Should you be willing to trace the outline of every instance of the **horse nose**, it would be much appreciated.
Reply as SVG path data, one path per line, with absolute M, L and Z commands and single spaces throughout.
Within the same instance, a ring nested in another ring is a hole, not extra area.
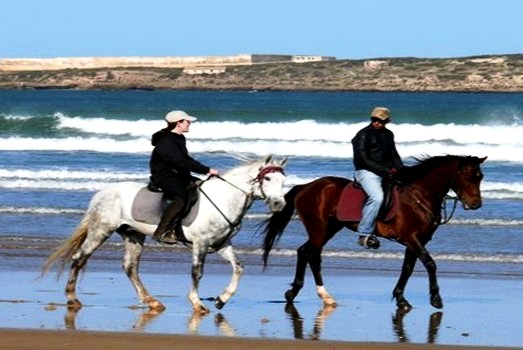
M 285 200 L 282 198 L 277 198 L 270 201 L 271 212 L 278 212 L 282 211 L 285 206 Z
M 482 207 L 482 201 L 480 200 L 478 200 L 471 203 L 464 205 L 464 209 L 469 210 L 476 210 Z

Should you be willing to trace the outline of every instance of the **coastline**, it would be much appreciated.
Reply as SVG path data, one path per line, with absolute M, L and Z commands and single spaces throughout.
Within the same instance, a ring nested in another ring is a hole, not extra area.
M 189 67 L 160 67 L 153 64 L 142 66 L 118 66 L 91 68 L 83 68 L 76 66 L 65 66 L 60 69 L 45 69 L 45 63 L 40 64 L 43 68 L 25 71 L 0 65 L 0 89 L 68 89 L 91 90 L 230 90 L 253 91 L 308 91 L 339 92 L 343 91 L 362 92 L 523 92 L 523 54 L 508 54 L 450 58 L 373 58 L 357 60 L 345 59 L 326 61 L 299 63 L 286 62 L 216 67 L 217 73 L 208 74 L 205 70 L 196 74 L 186 72 Z M 37 58 L 34 66 L 39 67 Z

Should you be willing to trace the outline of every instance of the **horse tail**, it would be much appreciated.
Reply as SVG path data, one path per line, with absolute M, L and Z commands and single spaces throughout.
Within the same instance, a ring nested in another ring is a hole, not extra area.
M 282 211 L 274 213 L 271 217 L 262 222 L 264 239 L 263 248 L 264 249 L 263 256 L 264 268 L 267 266 L 268 256 L 275 242 L 277 242 L 283 233 L 284 230 L 290 221 L 295 211 L 295 204 L 294 200 L 296 196 L 303 187 L 305 185 L 296 185 L 287 192 L 284 197 L 286 204 Z
M 41 277 L 43 277 L 60 258 L 61 262 L 59 266 L 58 274 L 58 278 L 59 278 L 64 269 L 65 265 L 72 260 L 73 255 L 78 251 L 85 240 L 88 233 L 89 219 L 90 218 L 89 214 L 85 214 L 81 221 L 71 236 L 49 256 L 45 263 L 43 264 L 41 272 Z

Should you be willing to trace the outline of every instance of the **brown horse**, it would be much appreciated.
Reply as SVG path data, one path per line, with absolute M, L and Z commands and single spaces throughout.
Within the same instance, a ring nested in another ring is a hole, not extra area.
M 401 274 L 393 291 L 393 297 L 398 308 L 411 310 L 411 306 L 404 296 L 404 290 L 417 260 L 421 261 L 428 273 L 429 281 L 430 303 L 434 308 L 443 308 L 443 303 L 439 293 L 435 262 L 425 247 L 442 221 L 441 209 L 446 196 L 451 188 L 462 203 L 464 209 L 479 209 L 482 204 L 480 189 L 480 183 L 483 177 L 480 165 L 487 157 L 445 155 L 422 159 L 418 159 L 415 165 L 403 168 L 394 179 L 399 193 L 396 214 L 385 222 L 379 220 L 376 227 L 376 234 L 387 239 L 396 241 L 406 247 Z M 345 227 L 353 231 L 357 230 L 358 222 L 340 221 L 336 215 L 341 193 L 350 180 L 338 177 L 323 177 L 306 184 L 296 185 L 285 194 L 286 206 L 282 211 L 274 214 L 264 223 L 264 252 L 263 259 L 266 267 L 269 253 L 296 211 L 308 234 L 308 239 L 297 251 L 297 263 L 295 277 L 290 289 L 285 292 L 286 301 L 291 304 L 303 286 L 306 267 L 308 263 L 314 277 L 319 297 L 323 299 L 325 305 L 336 305 L 335 299 L 331 297 L 324 286 L 321 271 L 321 255 L 323 247 L 335 234 Z

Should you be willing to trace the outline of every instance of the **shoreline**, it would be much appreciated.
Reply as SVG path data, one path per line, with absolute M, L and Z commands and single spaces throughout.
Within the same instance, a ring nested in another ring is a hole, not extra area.
M 459 346 L 411 344 L 405 343 L 392 344 L 371 342 L 365 343 L 353 343 L 329 341 L 280 340 L 247 338 L 235 338 L 204 336 L 178 335 L 153 335 L 132 333 L 76 331 L 32 330 L 13 330 L 0 328 L 0 348 L 15 350 L 30 350 L 39 348 L 43 345 L 46 349 L 61 350 L 69 350 L 73 348 L 77 350 L 105 349 L 118 350 L 148 350 L 152 348 L 159 350 L 175 348 L 181 350 L 187 349 L 212 350 L 219 348 L 225 348 L 231 350 L 243 350 L 247 348 L 254 350 L 286 349 L 290 350 L 325 349 L 345 349 L 360 350 L 383 349 L 402 349 L 406 350 L 423 349 L 457 350 L 461 349 L 488 350 L 494 350 L 511 349 L 505 347 Z

